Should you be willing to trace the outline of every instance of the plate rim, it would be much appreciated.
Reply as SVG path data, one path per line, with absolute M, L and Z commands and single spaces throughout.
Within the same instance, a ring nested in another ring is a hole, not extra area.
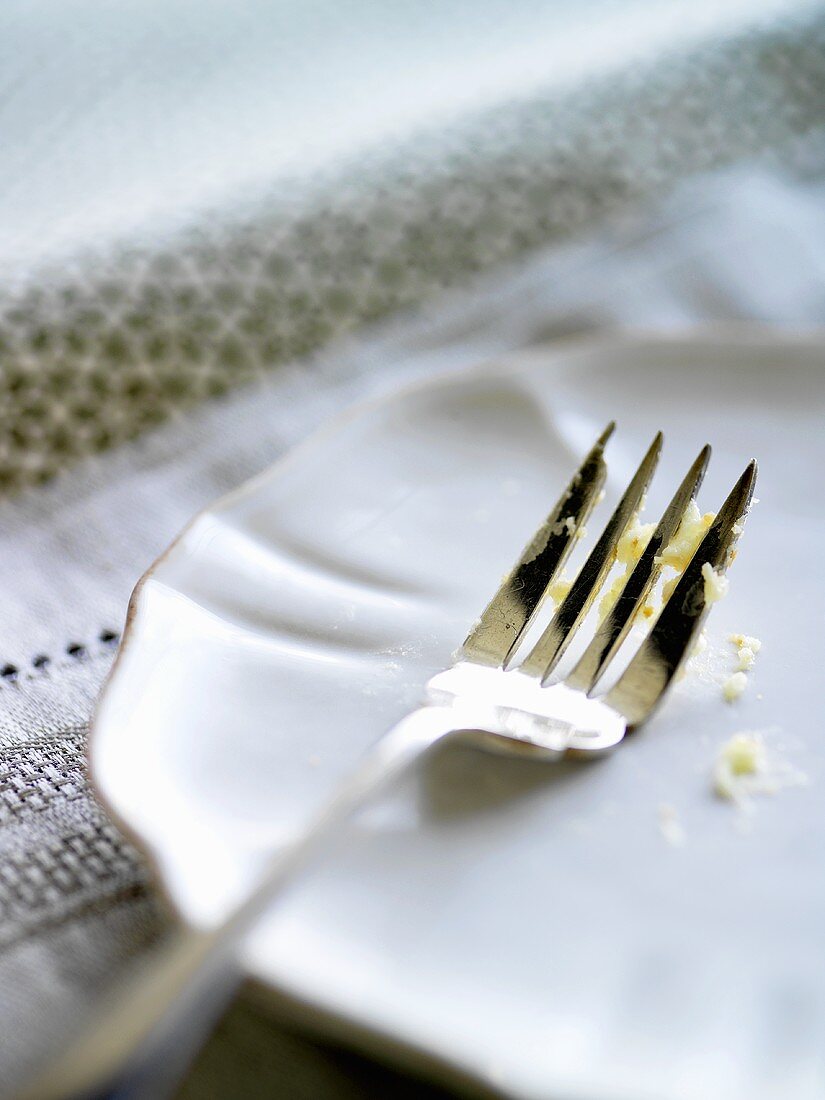
M 148 866 L 154 890 L 170 918 L 191 927 L 166 880 L 161 859 L 154 847 L 121 813 L 110 798 L 98 772 L 95 747 L 101 734 L 103 704 L 122 670 L 127 649 L 135 648 L 134 635 L 144 588 L 167 559 L 202 518 L 254 491 L 257 486 L 326 442 L 348 424 L 431 388 L 500 372 L 505 361 L 515 362 L 511 370 L 528 370 L 535 357 L 614 348 L 713 344 L 741 348 L 770 345 L 825 351 L 825 326 L 782 326 L 744 321 L 733 321 L 669 328 L 618 326 L 583 331 L 528 345 L 494 352 L 470 365 L 438 371 L 355 401 L 335 413 L 262 470 L 200 508 L 138 578 L 128 602 L 120 643 L 94 704 L 84 751 L 87 776 L 93 795 L 111 821 L 140 854 Z M 351 1017 L 344 1009 L 327 1007 L 309 994 L 301 994 L 284 982 L 274 983 L 246 968 L 245 981 L 255 1002 L 263 1005 L 279 1019 L 296 1023 L 317 1035 L 332 1038 L 374 1057 L 402 1065 L 473 1095 L 501 1100 L 506 1094 L 481 1075 L 481 1068 L 435 1051 L 390 1029 Z

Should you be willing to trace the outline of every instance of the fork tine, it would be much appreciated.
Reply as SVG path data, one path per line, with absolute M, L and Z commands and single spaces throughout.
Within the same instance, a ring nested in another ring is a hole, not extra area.
M 548 626 L 520 667 L 522 672 L 545 680 L 563 654 L 581 622 L 586 615 L 605 576 L 615 559 L 617 543 L 631 518 L 637 510 L 655 469 L 663 441 L 662 433 L 658 432 L 603 532 L 572 585 L 567 595 L 557 608 Z
M 609 665 L 633 624 L 635 615 L 655 583 L 661 571 L 657 558 L 663 548 L 671 541 L 681 522 L 688 504 L 695 496 L 704 477 L 711 453 L 710 445 L 706 445 L 700 452 L 668 505 L 639 560 L 628 577 L 620 594 L 582 656 L 565 681 L 571 687 L 588 693 Z
M 756 461 L 752 461 L 740 477 L 702 541 L 651 631 L 615 685 L 605 696 L 605 702 L 623 715 L 631 727 L 641 724 L 653 711 L 686 658 L 709 610 L 702 571 L 706 563 L 717 571 L 724 571 L 728 566 L 750 504 L 757 473 Z
M 456 660 L 467 660 L 496 667 L 504 663 L 539 607 L 548 588 L 567 559 L 575 542 L 577 531 L 590 515 L 607 473 L 602 452 L 616 425 L 612 420 L 603 431 L 555 506 L 504 580 L 456 655 Z

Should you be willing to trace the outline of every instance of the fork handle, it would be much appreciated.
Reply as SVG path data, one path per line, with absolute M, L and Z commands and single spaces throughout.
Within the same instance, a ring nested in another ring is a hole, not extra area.
M 141 963 L 141 973 L 106 1003 L 99 1018 L 42 1074 L 29 1084 L 17 1100 L 159 1100 L 174 1088 L 242 977 L 236 958 L 241 941 L 276 895 L 294 879 L 330 835 L 373 795 L 444 738 L 467 727 L 456 725 L 456 712 L 448 707 L 425 706 L 404 718 L 365 756 L 357 770 L 340 786 L 298 837 L 273 857 L 255 886 L 217 927 L 201 930 L 183 926 L 147 961 Z

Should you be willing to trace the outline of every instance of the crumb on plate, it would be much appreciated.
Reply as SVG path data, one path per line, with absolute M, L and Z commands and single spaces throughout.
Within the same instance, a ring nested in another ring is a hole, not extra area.
M 753 666 L 755 659 L 761 648 L 762 644 L 759 638 L 739 633 L 729 635 L 729 642 L 736 648 L 738 661 L 737 671 L 747 671 Z
M 745 671 L 736 671 L 722 685 L 723 698 L 728 702 L 732 702 L 741 697 L 747 685 L 747 677 Z
M 741 732 L 733 736 L 721 746 L 715 762 L 712 775 L 714 792 L 721 797 L 744 805 L 753 794 L 772 794 L 784 787 L 805 785 L 807 781 L 805 774 L 780 759 L 775 752 L 770 752 L 759 732 Z

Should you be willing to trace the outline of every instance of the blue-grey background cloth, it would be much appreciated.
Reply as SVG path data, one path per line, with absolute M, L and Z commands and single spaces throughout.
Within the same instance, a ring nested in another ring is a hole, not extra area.
M 584 3 L 377 4 L 135 3 L 111 7 L 75 0 L 62 6 L 12 1 L 0 12 L 0 445 L 2 600 L 0 627 L 0 1095 L 7 1093 L 118 974 L 164 931 L 165 919 L 144 863 L 93 802 L 84 775 L 85 727 L 117 643 L 131 586 L 195 510 L 266 465 L 346 404 L 450 367 L 468 366 L 515 347 L 617 324 L 659 328 L 750 321 L 805 327 L 825 319 L 825 6 L 809 3 Z M 230 1011 L 182 1088 L 186 1097 L 423 1095 L 426 1088 L 295 1036 L 247 991 Z

